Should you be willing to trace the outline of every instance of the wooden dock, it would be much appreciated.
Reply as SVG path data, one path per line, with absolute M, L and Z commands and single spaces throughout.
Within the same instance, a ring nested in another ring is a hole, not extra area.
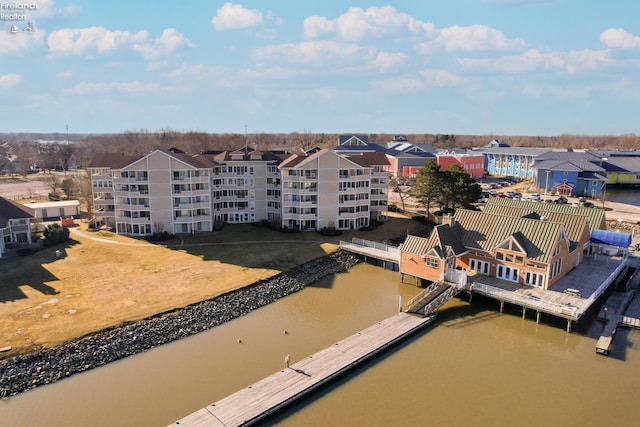
M 405 313 L 399 313 L 382 321 L 300 361 L 292 364 L 276 373 L 229 396 L 195 412 L 172 424 L 172 426 L 218 426 L 223 427 L 251 425 L 265 418 L 346 372 L 417 331 L 435 320 L 434 316 L 421 317 Z

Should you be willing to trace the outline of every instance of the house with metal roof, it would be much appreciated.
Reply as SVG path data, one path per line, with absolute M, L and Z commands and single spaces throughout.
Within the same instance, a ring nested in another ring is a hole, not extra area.
M 606 185 L 640 185 L 640 157 L 635 156 L 625 157 L 619 157 L 603 157 L 602 167 L 606 170 L 607 178 Z
M 443 280 L 455 270 L 488 276 L 505 281 L 544 289 L 548 289 L 582 261 L 584 257 L 591 249 L 590 232 L 604 226 L 604 213 L 596 209 L 492 198 L 482 212 L 460 209 L 452 216 L 445 216 L 441 225 L 437 226 L 429 237 L 408 236 L 400 250 L 400 272 L 431 282 Z
M 584 151 L 569 151 L 563 152 L 549 151 L 538 156 L 533 167 L 534 185 L 545 192 L 564 195 L 599 197 L 605 188 L 607 177 L 606 169 L 602 165 L 603 160 L 598 156 L 592 153 Z

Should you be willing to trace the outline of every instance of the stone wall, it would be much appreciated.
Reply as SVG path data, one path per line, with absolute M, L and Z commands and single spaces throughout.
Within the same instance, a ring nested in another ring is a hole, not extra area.
M 234 319 L 300 290 L 324 277 L 345 271 L 362 261 L 357 257 L 341 250 L 336 254 L 315 260 L 268 279 L 208 300 L 138 321 L 127 323 L 91 334 L 51 349 L 16 357 L 0 362 L 0 392 L 4 396 L 15 395 L 23 391 L 51 383 L 63 378 L 101 366 L 120 359 L 146 351 L 154 347 L 193 335 Z

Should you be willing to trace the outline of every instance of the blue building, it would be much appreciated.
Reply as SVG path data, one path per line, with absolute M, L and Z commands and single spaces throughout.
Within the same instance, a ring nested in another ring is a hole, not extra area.
M 497 144 L 493 144 L 489 143 L 486 147 L 479 149 L 485 156 L 485 169 L 488 175 L 509 177 L 530 178 L 534 176 L 533 166 L 537 158 L 542 154 L 549 152 L 551 150 L 547 148 L 511 147 L 504 147 L 505 143 Z
M 550 151 L 538 156 L 533 167 L 534 173 L 534 185 L 548 193 L 591 197 L 595 198 L 600 196 L 605 188 L 607 180 L 606 171 L 602 164 L 603 160 L 598 156 L 592 153 L 584 151 L 568 151 L 564 152 Z

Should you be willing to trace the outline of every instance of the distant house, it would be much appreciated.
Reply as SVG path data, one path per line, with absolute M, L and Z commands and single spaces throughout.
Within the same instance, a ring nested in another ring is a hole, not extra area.
M 6 256 L 8 252 L 21 246 L 32 244 L 31 231 L 30 223 L 32 216 L 23 206 L 0 196 L 0 257 Z
M 634 157 L 618 157 L 604 158 L 602 165 L 606 171 L 607 177 L 607 184 L 616 185 L 640 185 L 640 157 L 632 156 Z
M 400 272 L 432 282 L 446 279 L 454 272 L 484 275 L 510 282 L 546 289 L 562 278 L 583 260 L 584 255 L 591 251 L 591 231 L 605 227 L 604 211 L 597 209 L 491 198 L 482 212 L 460 209 L 454 215 L 443 217 L 443 224 L 437 226 L 429 237 L 408 236 L 401 248 Z
M 440 169 L 443 170 L 452 165 L 458 165 L 468 173 L 474 179 L 479 179 L 483 177 L 484 173 L 484 154 L 471 150 L 445 150 L 435 154 Z
M 34 219 L 42 221 L 58 221 L 62 218 L 67 218 L 72 217 L 75 219 L 80 219 L 80 202 L 77 200 L 63 200 L 61 201 L 39 202 L 35 202 L 24 205 L 24 208 L 30 213 L 31 213 Z
M 413 178 L 420 169 L 424 166 L 427 161 L 436 159 L 431 145 L 421 144 L 414 144 L 407 141 L 405 137 L 395 136 L 391 142 L 387 143 L 385 153 L 389 161 L 389 166 L 387 170 L 395 177 Z

